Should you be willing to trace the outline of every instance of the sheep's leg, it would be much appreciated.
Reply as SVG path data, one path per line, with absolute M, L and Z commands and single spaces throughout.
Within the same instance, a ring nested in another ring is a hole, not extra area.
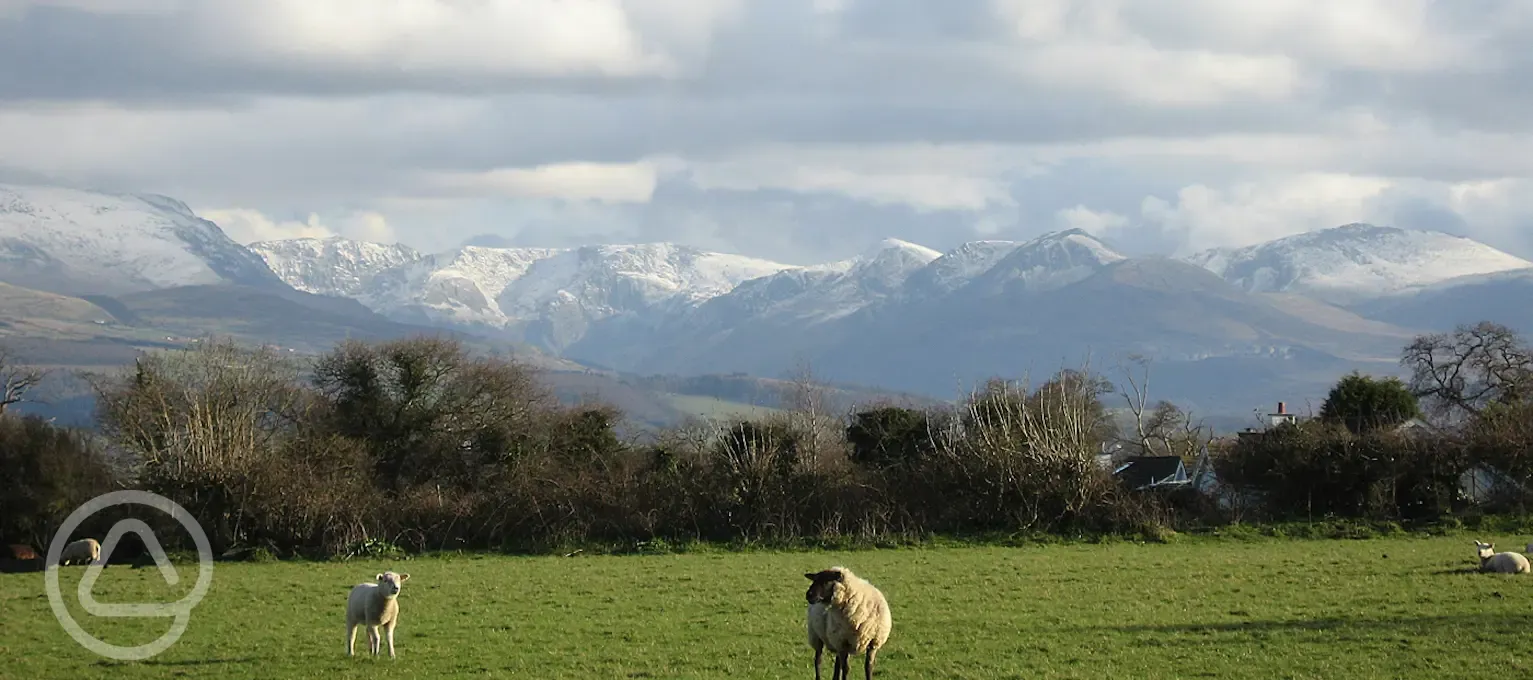
M 346 652 L 348 657 L 354 656 L 354 647 L 356 627 L 357 627 L 355 623 L 348 622 L 347 629 L 347 633 Z
M 380 653 L 380 634 L 377 626 L 368 624 L 367 628 L 371 655 L 376 656 Z
M 832 680 L 849 680 L 849 652 L 842 651 L 837 653 L 836 670 L 833 676 Z
M 876 647 L 870 646 L 866 654 L 865 663 L 865 680 L 871 680 L 873 675 L 873 668 L 876 655 Z
M 821 680 L 821 662 L 823 650 L 823 646 L 816 645 L 814 651 L 815 651 L 814 660 L 815 680 Z
M 394 634 L 395 624 L 391 622 L 385 626 L 389 655 L 391 659 L 395 657 Z

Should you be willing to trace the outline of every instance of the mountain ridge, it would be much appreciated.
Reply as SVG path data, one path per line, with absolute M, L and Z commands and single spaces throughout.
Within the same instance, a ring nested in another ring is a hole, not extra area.
M 770 377 L 807 362 L 827 378 L 951 398 L 958 384 L 1133 353 L 1151 355 L 1159 364 L 1161 397 L 1203 401 L 1226 409 L 1279 396 L 1294 402 L 1315 396 L 1341 370 L 1399 371 L 1395 357 L 1414 331 L 1438 330 L 1462 313 L 1516 319 L 1520 295 L 1533 291 L 1533 263 L 1460 236 L 1355 223 L 1237 249 L 1210 250 L 1182 258 L 1126 255 L 1085 230 L 1063 230 L 1023 241 L 978 240 L 940 251 L 900 239 L 880 239 L 849 258 L 802 267 L 671 243 L 610 244 L 567 248 L 510 248 L 468 244 L 436 253 L 338 238 L 267 241 L 243 246 L 172 198 L 0 186 L 0 257 L 0 282 L 51 287 L 95 301 L 96 307 L 61 302 L 77 320 L 112 313 L 119 322 L 185 328 L 233 328 L 252 337 L 267 334 L 292 344 L 322 345 L 350 328 L 448 330 L 493 344 L 526 344 L 571 367 L 598 366 L 629 374 L 747 373 Z M 53 298 L 17 294 L 17 310 L 34 310 Z M 240 305 L 264 311 L 242 320 Z M 304 314 L 321 318 L 305 330 Z
M 1411 336 L 1401 317 L 1371 318 L 1363 302 L 1468 276 L 1504 271 L 1523 261 L 1482 244 L 1442 233 L 1352 224 L 1239 249 L 1203 252 L 1200 257 L 1128 256 L 1079 228 L 1048 233 L 1026 241 L 973 241 L 942 252 L 898 239 L 881 239 L 848 259 L 780 270 L 697 294 L 570 324 L 558 342 L 539 345 L 575 361 L 617 369 L 683 374 L 743 372 L 767 376 L 804 362 L 824 364 L 827 377 L 931 394 L 949 392 L 960 382 L 1035 368 L 1033 360 L 1079 361 L 1090 347 L 1109 354 L 1150 354 L 1192 381 L 1178 387 L 1176 375 L 1161 383 L 1182 399 L 1214 394 L 1241 399 L 1218 385 L 1221 373 L 1203 370 L 1214 363 L 1283 383 L 1288 375 L 1314 375 L 1301 365 L 1395 371 L 1394 357 Z M 1284 273 L 1277 285 L 1260 285 L 1248 272 L 1265 268 Z M 1281 268 L 1259 260 L 1263 254 L 1278 259 Z M 1321 385 L 1299 382 L 1311 395 Z M 1139 300 L 1137 307 L 1118 304 L 1125 299 Z
M 1250 292 L 1297 292 L 1333 302 L 1350 303 L 1441 283 L 1459 277 L 1533 267 L 1533 263 L 1468 238 L 1435 231 L 1411 230 L 1352 222 L 1342 226 L 1300 234 L 1240 248 L 1204 250 L 1185 259 L 1208 269 Z

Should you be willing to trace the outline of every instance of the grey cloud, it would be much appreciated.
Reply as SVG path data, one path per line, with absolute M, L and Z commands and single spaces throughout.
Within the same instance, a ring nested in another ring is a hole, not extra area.
M 649 204 L 606 207 L 584 217 L 545 208 L 507 209 L 495 230 L 452 239 L 442 238 L 422 247 L 429 249 L 447 248 L 466 239 L 478 245 L 503 244 L 534 247 L 568 247 L 597 242 L 679 241 L 700 247 L 744 253 L 793 264 L 812 264 L 853 256 L 884 238 L 899 238 L 944 251 L 975 239 L 1025 240 L 1063 227 L 1054 217 L 1057 209 L 1081 203 L 1102 206 L 1135 218 L 1144 188 L 1172 187 L 1169 181 L 1143 181 L 1122 171 L 1102 168 L 1086 161 L 1063 164 L 1049 174 L 1015 182 L 1010 190 L 1019 205 L 974 213 L 943 211 L 920 213 L 899 207 L 872 205 L 833 194 L 805 194 L 774 190 L 701 190 L 681 178 L 661 182 Z M 1136 255 L 1169 251 L 1162 234 L 1148 229 L 1126 229 L 1107 235 L 1114 246 Z
M 1024 50 L 982 0 L 860 0 L 837 15 L 817 14 L 808 0 L 749 1 L 739 22 L 723 26 L 693 75 L 683 79 L 415 75 L 400 69 L 241 58 L 207 51 L 186 15 L 97 14 L 64 9 L 35 9 L 20 19 L 0 19 L 0 111 L 103 100 L 178 123 L 191 110 L 227 112 L 228 120 L 123 129 L 155 140 L 150 152 L 65 167 L 0 152 L 0 179 L 81 183 L 108 190 L 165 192 L 205 206 L 252 206 L 277 215 L 376 209 L 382 198 L 432 197 L 420 175 L 581 161 L 622 163 L 656 155 L 723 160 L 755 145 L 978 144 L 1084 144 L 1123 137 L 1199 139 L 1222 134 L 1305 133 L 1351 143 L 1337 122 L 1345 111 L 1363 111 L 1403 128 L 1364 152 L 1315 158 L 1312 166 L 1280 170 L 1415 176 L 1444 182 L 1533 173 L 1526 156 L 1486 154 L 1441 136 L 1458 129 L 1526 136 L 1533 121 L 1533 53 L 1522 44 L 1533 23 L 1508 0 L 1434 4 L 1430 18 L 1441 31 L 1475 30 L 1489 62 L 1391 74 L 1326 63 L 1314 53 L 1300 54 L 1306 86 L 1284 100 L 1240 99 L 1197 106 L 1152 106 L 1088 87 L 1030 85 L 1014 72 Z M 926 213 L 820 193 L 699 189 L 680 177 L 662 181 L 651 204 L 575 208 L 537 201 L 483 200 L 456 215 L 388 215 L 408 241 L 436 250 L 485 233 L 521 244 L 570 245 L 598 240 L 678 240 L 801 263 L 848 256 L 890 235 L 943 249 L 973 237 L 1027 238 L 1057 227 L 1056 212 L 1079 205 L 1124 216 L 1130 223 L 1110 233 L 1116 244 L 1131 252 L 1167 252 L 1181 237 L 1141 218 L 1140 206 L 1146 195 L 1173 199 L 1185 185 L 1262 181 L 1275 172 L 1259 159 L 1238 163 L 1215 157 L 1072 155 L 1031 176 L 999 171 L 1016 206 Z M 1196 2 L 1128 4 L 1127 24 L 1161 47 L 1242 49 L 1198 21 Z M 1414 188 L 1383 202 L 1402 225 L 1440 225 L 1528 251 L 1533 244 L 1467 223 L 1427 189 Z M 7 134 L 36 135 L 36 130 L 0 130 L 0 150 Z

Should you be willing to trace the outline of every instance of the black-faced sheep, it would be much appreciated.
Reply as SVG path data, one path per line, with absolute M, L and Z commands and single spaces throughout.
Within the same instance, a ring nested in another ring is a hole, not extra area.
M 823 602 L 809 601 L 806 612 L 806 630 L 808 643 L 815 653 L 814 659 L 815 679 L 821 680 L 821 662 L 824 649 L 826 645 L 825 634 L 826 613 L 829 605 Z
M 886 643 L 892 629 L 891 611 L 883 594 L 875 586 L 843 567 L 836 566 L 817 573 L 804 574 L 812 582 L 806 593 L 806 600 L 811 606 L 817 603 L 825 604 L 822 643 L 836 654 L 832 680 L 846 680 L 849 676 L 849 655 L 865 655 L 865 679 L 871 680 L 877 651 Z M 817 678 L 819 654 L 817 650 L 816 659 Z

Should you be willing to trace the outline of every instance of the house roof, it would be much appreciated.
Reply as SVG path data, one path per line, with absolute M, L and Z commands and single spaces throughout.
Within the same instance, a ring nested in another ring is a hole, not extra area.
M 1185 474 L 1185 466 L 1180 456 L 1142 456 L 1128 459 L 1113 473 L 1132 489 L 1143 488 L 1161 480 Z

